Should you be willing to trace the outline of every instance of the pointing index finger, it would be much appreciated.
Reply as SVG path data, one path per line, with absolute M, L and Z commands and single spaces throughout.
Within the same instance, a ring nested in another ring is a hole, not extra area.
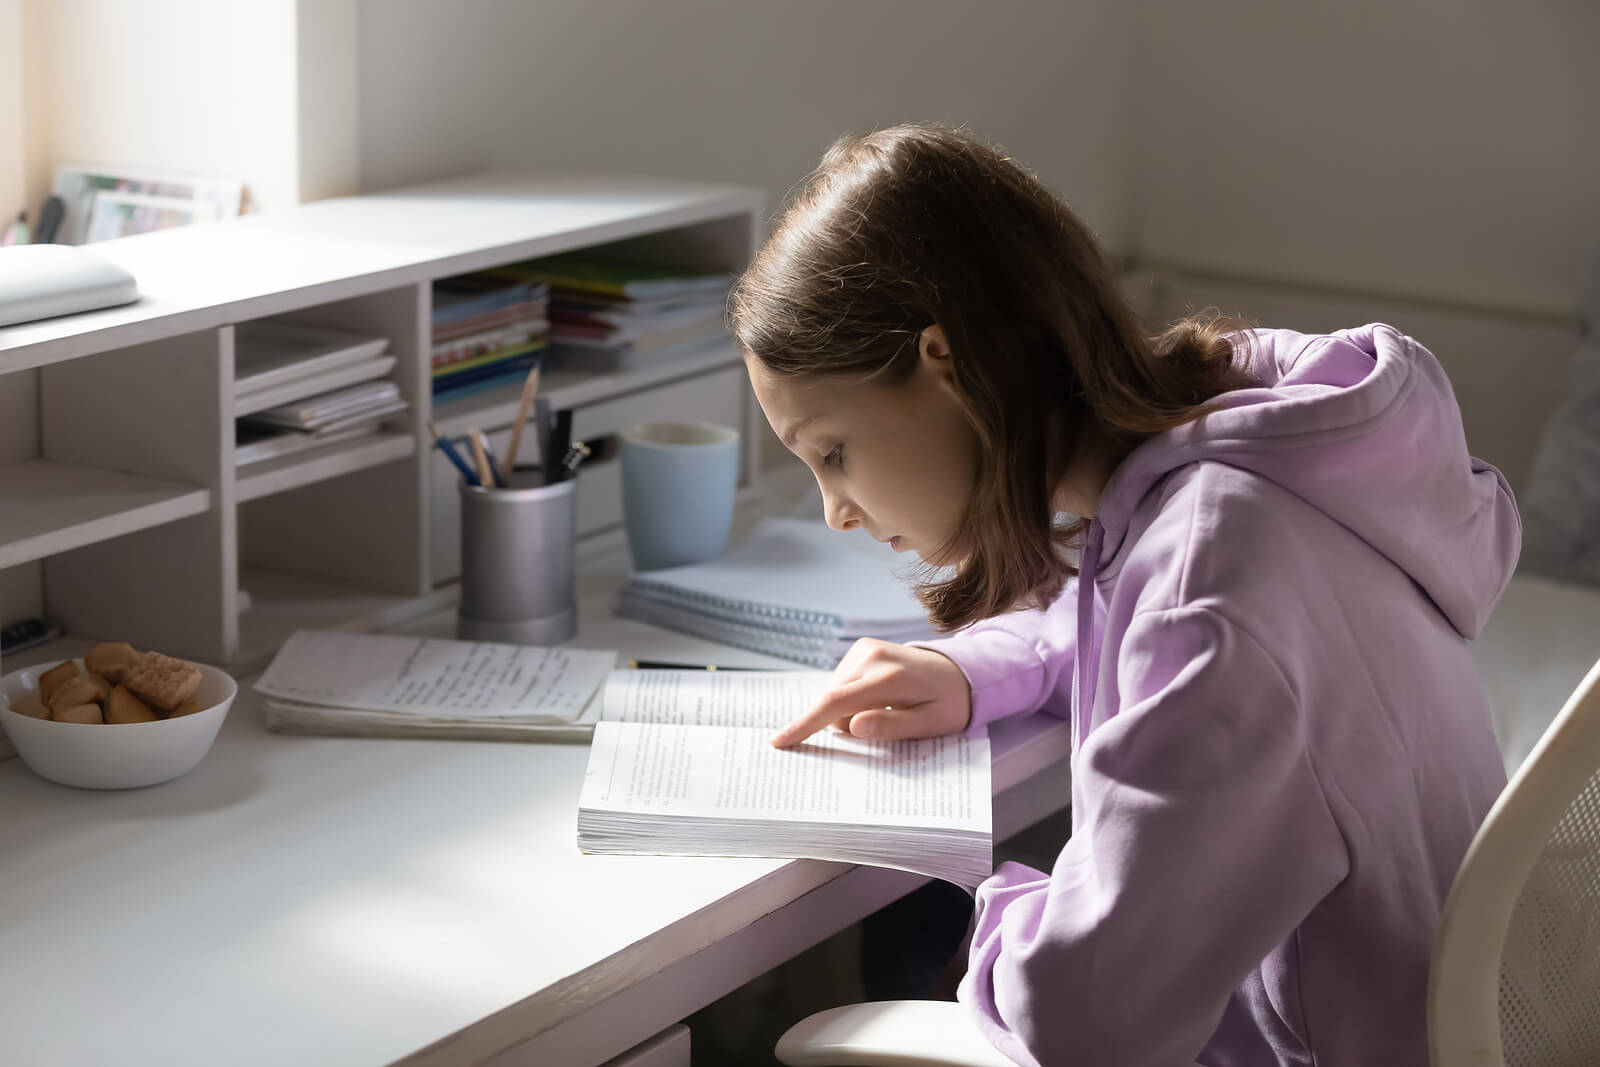
M 839 686 L 825 694 L 817 705 L 782 728 L 772 739 L 771 743 L 777 748 L 785 748 L 799 743 L 838 719 L 845 718 L 859 711 L 890 706 L 887 702 L 872 693 L 875 683 L 858 681 Z

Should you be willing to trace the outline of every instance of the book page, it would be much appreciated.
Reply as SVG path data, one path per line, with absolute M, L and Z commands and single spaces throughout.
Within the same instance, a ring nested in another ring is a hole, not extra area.
M 615 652 L 525 646 L 357 633 L 298 631 L 284 645 L 254 688 L 263 694 L 303 703 L 434 716 L 468 714 L 479 717 L 538 715 L 570 721 L 578 718 L 615 662 Z
M 653 722 L 708 726 L 742 726 L 774 731 L 813 707 L 831 685 L 831 671 L 716 671 L 710 670 L 616 670 L 606 679 L 602 719 L 624 722 Z
M 694 816 L 871 825 L 932 827 L 990 832 L 989 740 L 956 735 L 915 741 L 873 741 L 824 731 L 791 750 L 772 748 L 769 730 L 718 726 L 687 727 L 655 722 L 602 722 L 596 726 L 580 804 L 583 809 Z

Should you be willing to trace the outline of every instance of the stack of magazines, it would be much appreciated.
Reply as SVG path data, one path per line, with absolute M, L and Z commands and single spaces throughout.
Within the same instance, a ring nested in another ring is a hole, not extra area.
M 674 358 L 729 340 L 725 325 L 725 306 L 732 279 L 731 274 L 653 265 L 624 264 L 574 256 L 564 256 L 528 262 L 519 267 L 545 279 L 550 287 L 550 355 L 570 365 L 616 370 Z
M 235 368 L 236 464 L 245 465 L 340 440 L 379 433 L 384 422 L 409 409 L 391 375 L 397 360 L 387 352 L 388 339 L 329 328 L 270 320 L 239 324 L 235 336 Z
M 857 639 L 867 637 L 903 642 L 934 636 L 925 611 L 911 589 L 916 557 L 900 555 L 861 532 L 836 533 L 816 519 L 767 518 L 758 522 L 745 542 L 717 560 L 632 574 L 618 592 L 615 607 L 619 615 L 821 668 L 832 668 Z
M 537 278 L 508 268 L 502 271 L 483 271 L 440 280 L 433 284 L 431 371 L 435 398 L 454 398 L 521 380 L 546 346 L 548 286 Z

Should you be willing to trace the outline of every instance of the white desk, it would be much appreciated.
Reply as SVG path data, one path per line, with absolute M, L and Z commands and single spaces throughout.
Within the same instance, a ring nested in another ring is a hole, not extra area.
M 245 678 L 240 696 L 207 760 L 184 779 L 151 789 L 108 793 L 72 790 L 42 781 L 15 760 L 0 763 L 0 1058 L 11 1067 L 230 1065 L 528 1064 L 581 1067 L 610 1059 L 922 882 L 899 872 L 814 861 L 584 856 L 574 847 L 576 802 L 588 753 L 583 745 L 325 739 L 271 735 Z M 1062 807 L 1067 798 L 1065 723 L 1039 717 L 1009 724 L 995 738 L 996 839 Z M 582 566 L 580 647 L 616 647 L 626 656 L 793 666 L 616 618 L 608 601 L 626 556 L 615 547 L 591 555 Z

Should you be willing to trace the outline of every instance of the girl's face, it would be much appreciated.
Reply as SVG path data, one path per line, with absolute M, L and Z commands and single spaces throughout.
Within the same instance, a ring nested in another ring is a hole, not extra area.
M 959 561 L 948 552 L 975 486 L 977 439 L 965 417 L 953 385 L 953 369 L 941 329 L 934 325 L 921 334 L 918 366 L 906 383 L 889 385 L 832 378 L 801 381 L 773 376 L 754 357 L 745 358 L 755 394 L 772 428 L 787 447 L 810 467 L 822 492 L 828 525 L 838 531 L 860 528 L 899 551 L 913 551 L 932 566 L 947 566 Z

